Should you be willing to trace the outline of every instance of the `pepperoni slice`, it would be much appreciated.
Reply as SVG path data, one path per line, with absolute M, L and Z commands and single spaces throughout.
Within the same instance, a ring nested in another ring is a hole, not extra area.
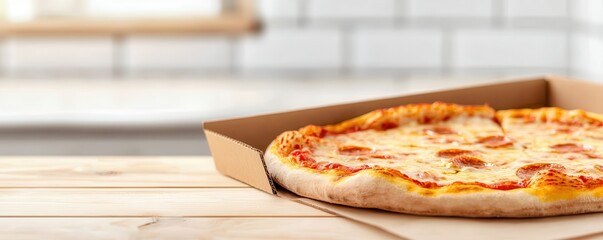
M 345 155 L 357 155 L 368 154 L 372 152 L 372 149 L 367 147 L 351 145 L 346 145 L 344 146 L 339 146 L 338 148 L 338 152 Z
M 479 169 L 485 168 L 486 166 L 486 162 L 479 158 L 474 156 L 465 155 L 462 155 L 454 157 L 450 160 L 453 165 L 459 168 L 466 167 L 471 167 Z
M 562 144 L 556 144 L 549 147 L 553 149 L 552 153 L 562 153 L 560 154 L 568 153 L 576 153 L 581 154 L 591 159 L 601 158 L 602 157 L 598 155 L 591 152 L 594 150 L 589 146 L 580 144 L 572 143 L 566 143 Z M 572 160 L 576 157 L 572 158 L 569 158 Z
M 423 132 L 428 135 L 447 135 L 458 134 L 458 132 L 450 128 L 446 127 L 437 126 L 435 127 L 423 129 Z
M 503 136 L 487 136 L 489 137 L 485 137 L 478 140 L 477 143 L 483 144 L 485 146 L 489 148 L 495 148 L 512 146 L 513 145 L 513 141 L 507 137 Z
M 577 129 L 573 129 L 569 127 L 562 127 L 555 129 L 553 133 L 558 133 L 571 134 L 577 131 L 575 130 Z
M 316 169 L 318 165 L 315 159 L 311 157 L 311 153 L 309 151 L 296 149 L 291 152 L 290 155 L 293 156 L 296 162 L 303 166 Z
M 380 130 L 387 130 L 393 128 L 395 128 L 399 126 L 399 123 L 397 122 L 383 122 L 385 123 L 381 123 L 380 128 Z
M 569 143 L 566 143 L 562 144 L 558 144 L 550 146 L 553 150 L 553 152 L 558 153 L 581 153 L 588 152 L 592 150 L 593 149 L 588 146 L 582 145 L 583 144 Z
M 588 152 L 586 152 L 582 154 L 584 155 L 591 159 L 596 159 L 603 158 L 599 155 Z
M 456 156 L 465 155 L 473 155 L 477 153 L 475 151 L 460 149 L 445 149 L 437 152 L 436 155 L 439 157 L 447 158 L 451 158 Z
M 503 181 L 505 182 L 494 183 L 486 186 L 492 189 L 503 190 L 511 190 L 513 189 L 526 187 L 525 182 L 523 181 L 519 182 L 513 181 Z
M 549 163 L 535 163 L 533 164 L 525 165 L 521 167 L 516 170 L 516 176 L 517 176 L 522 179 L 530 179 L 539 172 L 545 170 L 554 169 L 559 170 L 563 170 L 566 168 L 559 164 Z

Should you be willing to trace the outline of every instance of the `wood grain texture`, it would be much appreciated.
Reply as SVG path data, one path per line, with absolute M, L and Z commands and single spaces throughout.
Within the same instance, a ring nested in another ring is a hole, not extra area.
M 50 237 L 54 239 L 346 239 L 352 238 L 373 239 L 396 239 L 396 237 L 374 228 L 338 217 L 331 214 L 254 189 L 217 173 L 210 157 L 0 157 L 0 239 L 37 239 Z
M 87 239 L 91 240 L 136 239 L 343 239 L 399 239 L 393 236 L 373 228 L 363 226 L 355 222 L 335 217 L 322 217 L 288 218 L 283 218 L 0 218 L 0 239 L 42 239 L 46 238 L 72 240 Z
M 248 187 L 247 185 L 219 174 L 215 169 L 213 161 L 210 157 L 0 157 L 0 188 L 25 187 L 222 187 Z
M 5 188 L 0 190 L 0 216 L 109 216 L 185 216 L 204 217 L 227 216 L 332 216 L 332 215 L 305 205 L 271 195 L 252 188 L 234 188 L 230 189 L 214 188 L 205 189 L 201 188 L 88 188 L 24 189 Z

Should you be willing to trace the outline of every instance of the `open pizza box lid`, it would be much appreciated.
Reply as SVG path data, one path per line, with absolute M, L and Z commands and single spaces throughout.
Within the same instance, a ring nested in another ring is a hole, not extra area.
M 315 108 L 233 119 L 205 122 L 204 128 L 211 152 L 219 172 L 265 192 L 289 199 L 350 219 L 373 226 L 403 238 L 416 239 L 434 238 L 443 239 L 560 239 L 583 237 L 596 237 L 603 238 L 603 213 L 541 218 L 517 219 L 493 219 L 416 216 L 371 209 L 363 209 L 331 204 L 301 197 L 276 186 L 270 178 L 263 159 L 263 152 L 272 140 L 283 131 L 299 128 L 309 124 L 325 125 L 340 122 L 376 109 L 412 103 L 426 103 L 441 101 L 462 104 L 488 104 L 496 109 L 554 106 L 570 109 L 580 108 L 589 111 L 603 113 L 603 85 L 582 81 L 578 81 L 556 76 L 538 77 L 510 80 L 426 93 Z

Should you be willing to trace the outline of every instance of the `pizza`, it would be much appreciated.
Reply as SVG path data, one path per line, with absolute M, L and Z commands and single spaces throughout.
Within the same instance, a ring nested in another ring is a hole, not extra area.
M 269 146 L 264 157 L 269 173 L 276 183 L 301 196 L 336 204 L 365 208 L 375 208 L 403 213 L 425 215 L 477 217 L 538 217 L 603 211 L 603 116 L 581 110 L 567 110 L 555 108 L 495 110 L 485 105 L 470 106 L 438 102 L 430 104 L 410 104 L 392 108 L 376 110 L 355 118 L 336 124 L 324 126 L 309 125 L 298 130 L 282 132 Z

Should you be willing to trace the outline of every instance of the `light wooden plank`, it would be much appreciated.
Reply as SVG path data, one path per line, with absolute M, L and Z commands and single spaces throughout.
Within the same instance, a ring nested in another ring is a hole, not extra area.
M 341 218 L 333 217 L 308 217 L 304 218 L 159 218 L 155 219 L 151 218 L 0 218 L 0 239 L 45 239 L 49 237 L 53 239 L 75 240 L 84 239 L 92 240 L 117 239 L 305 239 L 399 239 L 394 236 L 373 228 Z
M 247 185 L 222 175 L 216 171 L 211 157 L 0 157 L 0 188 L 15 187 L 248 187 Z
M 271 195 L 252 188 L 85 188 L 81 189 L 73 188 L 40 189 L 32 188 L 24 189 L 6 188 L 0 190 L 0 216 L 87 216 L 91 217 L 102 216 L 193 216 L 197 217 L 218 216 L 332 216 L 332 215 L 305 205 Z

